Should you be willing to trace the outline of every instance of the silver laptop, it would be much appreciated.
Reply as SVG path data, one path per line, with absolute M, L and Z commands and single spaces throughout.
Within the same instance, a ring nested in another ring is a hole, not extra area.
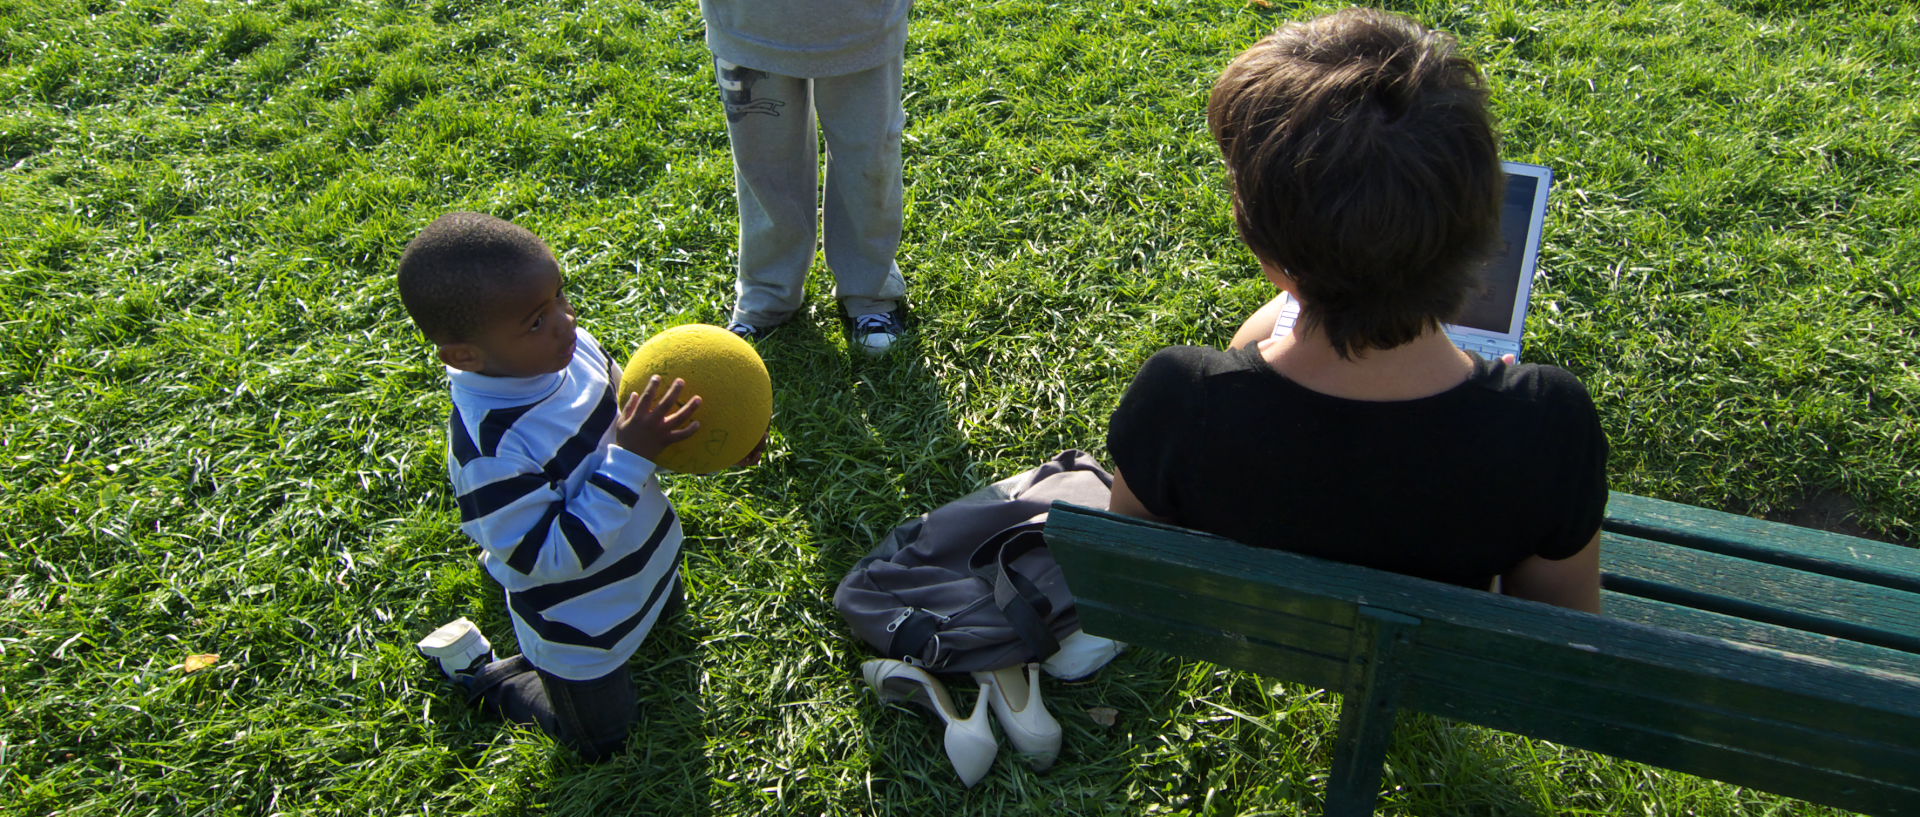
M 1445 325 L 1446 335 L 1460 347 L 1495 361 L 1505 354 L 1519 356 L 1552 179 L 1552 171 L 1544 166 L 1514 162 L 1502 162 L 1506 175 L 1506 191 L 1501 213 L 1500 235 L 1495 251 L 1479 269 L 1479 286 L 1455 322 Z M 1289 333 L 1299 316 L 1299 303 L 1284 294 L 1285 304 L 1272 332 L 1275 338 Z

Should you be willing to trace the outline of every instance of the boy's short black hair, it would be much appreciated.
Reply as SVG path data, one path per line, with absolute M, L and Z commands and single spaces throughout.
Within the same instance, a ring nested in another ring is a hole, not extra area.
M 451 212 L 436 219 L 408 243 L 398 264 L 398 286 L 404 306 L 421 332 L 434 342 L 444 344 L 469 340 L 489 314 L 488 302 L 504 286 L 533 271 L 557 264 L 550 249 L 535 233 L 503 219 L 476 212 Z
M 1401 15 L 1367 9 L 1352 9 L 1284 26 L 1239 55 L 1215 82 L 1207 117 L 1232 179 L 1236 225 L 1243 240 L 1263 263 L 1282 270 L 1296 282 L 1303 305 L 1302 323 L 1317 324 L 1339 355 L 1398 346 L 1458 314 L 1470 293 L 1473 265 L 1486 254 L 1497 234 L 1504 181 L 1485 80 L 1472 62 L 1458 52 L 1455 39 Z

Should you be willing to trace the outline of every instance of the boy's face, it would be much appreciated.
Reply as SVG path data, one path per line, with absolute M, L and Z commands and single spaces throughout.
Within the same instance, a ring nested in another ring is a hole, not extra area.
M 550 262 L 505 284 L 494 295 L 478 330 L 469 341 L 441 345 L 438 357 L 453 368 L 499 377 L 523 377 L 559 371 L 571 363 L 575 341 L 575 314 L 564 292 L 564 282 L 556 264 Z

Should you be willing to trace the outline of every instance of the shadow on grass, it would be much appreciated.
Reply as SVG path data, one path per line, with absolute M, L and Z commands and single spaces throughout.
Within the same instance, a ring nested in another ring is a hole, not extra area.
M 819 682 L 854 691 L 852 709 L 836 739 L 848 773 L 863 778 L 847 790 L 863 792 L 860 814 L 1014 814 L 1047 812 L 1037 807 L 1054 801 L 1043 782 L 1006 750 L 987 780 L 971 790 L 963 786 L 944 753 L 941 722 L 923 710 L 882 703 L 861 681 L 858 664 L 876 654 L 852 637 L 830 600 L 843 575 L 896 526 L 1005 474 L 982 474 L 944 385 L 928 364 L 927 324 L 911 323 L 909 333 L 883 355 L 871 356 L 846 344 L 834 304 L 828 302 L 796 317 L 760 346 L 775 381 L 778 432 L 783 444 L 766 500 L 791 504 L 814 535 L 811 562 L 804 567 L 810 600 L 821 620 L 837 631 L 838 667 L 825 667 Z M 970 713 L 978 691 L 971 679 L 947 677 L 959 706 Z
M 1865 510 L 1860 502 L 1845 493 L 1825 488 L 1808 488 L 1787 507 L 1775 509 L 1764 516 L 1767 520 L 1879 541 L 1913 546 L 1917 543 L 1866 527 L 1862 522 Z
M 779 735 L 785 717 L 788 738 L 734 740 L 729 726 L 711 721 L 715 769 L 751 768 L 752 782 L 764 791 L 792 791 L 791 807 L 810 806 L 807 777 L 788 775 L 782 764 L 753 762 L 774 742 L 820 754 L 811 776 L 835 779 L 840 793 L 858 792 L 860 814 L 1136 814 L 1151 804 L 1203 813 L 1233 813 L 1243 806 L 1288 801 L 1302 813 L 1319 813 L 1331 762 L 1337 698 L 1301 688 L 1274 695 L 1272 681 L 1154 654 L 1132 655 L 1085 682 L 1044 681 L 1049 707 L 1066 732 L 1061 757 L 1051 770 L 1036 772 L 1005 743 L 988 777 L 969 790 L 944 755 L 942 723 L 922 709 L 882 703 L 859 681 L 858 664 L 874 654 L 849 636 L 830 600 L 840 578 L 894 526 L 1008 473 L 983 473 L 944 385 L 927 362 L 939 339 L 912 334 L 884 356 L 870 358 L 846 346 L 830 303 L 803 313 L 758 345 L 773 378 L 776 399 L 775 442 L 762 466 L 743 475 L 742 493 L 770 512 L 792 509 L 759 566 L 727 566 L 738 577 L 766 569 L 758 603 L 779 609 L 751 617 L 756 641 L 792 644 L 791 622 L 808 619 L 830 630 L 831 656 L 781 659 L 799 663 L 770 696 L 757 672 L 727 666 L 755 655 L 730 639 L 716 639 L 698 659 L 742 689 L 757 687 L 753 705 L 737 715 Z M 1418 813 L 1538 814 L 1510 758 L 1470 727 L 1412 717 L 1390 756 L 1386 804 L 1406 805 Z M 818 716 L 815 725 L 836 730 L 808 735 L 791 706 L 852 701 L 841 716 Z M 958 708 L 971 713 L 978 686 L 964 676 L 944 676 Z M 812 690 L 784 691 L 802 676 Z M 769 536 L 765 531 L 742 530 L 748 541 Z
M 1381 804 L 1395 803 L 1408 814 L 1511 815 L 1518 817 L 1538 817 L 1561 812 L 1545 810 L 1525 795 L 1529 784 L 1518 771 L 1553 762 L 1549 756 L 1520 760 L 1512 749 L 1496 743 L 1498 733 L 1476 726 L 1419 713 L 1400 713 L 1383 780 Z
M 1273 813 L 1322 814 L 1337 738 L 1339 695 L 1147 649 L 1133 649 L 1088 680 L 1076 682 L 1047 681 L 1049 707 L 1066 732 L 1060 763 L 1038 780 L 1055 808 L 1078 814 L 1135 814 L 1151 809 L 1198 814 Z M 1532 800 L 1525 771 L 1551 759 L 1519 759 L 1500 733 L 1416 713 L 1401 714 L 1388 753 L 1376 813 L 1540 815 L 1551 813 Z M 986 784 L 1021 785 L 1027 774 L 1009 775 L 997 768 Z M 1282 802 L 1292 808 L 1267 812 Z
M 923 707 L 882 703 L 870 693 L 863 695 L 857 710 L 861 748 L 871 761 L 862 813 L 876 815 L 993 815 L 997 817 L 1072 815 L 1137 815 L 1144 811 L 1129 771 L 1152 742 L 1151 737 L 1096 725 L 1087 717 L 1088 701 L 1100 701 L 1097 681 L 1069 683 L 1047 678 L 1041 684 L 1049 710 L 1063 726 L 1063 740 L 1058 760 L 1046 771 L 1033 770 L 1030 757 L 1015 752 L 1000 729 L 1000 750 L 986 776 L 971 788 L 965 787 L 944 751 L 944 725 Z M 979 686 L 967 676 L 941 676 L 955 704 L 965 714 L 972 712 Z
M 973 788 L 963 786 L 944 752 L 941 722 L 922 708 L 881 703 L 869 690 L 859 689 L 838 750 L 865 776 L 852 790 L 862 792 L 861 814 L 1136 814 L 1151 806 L 1220 814 L 1285 801 L 1302 813 L 1320 813 L 1335 737 L 1338 697 L 1292 686 L 1274 695 L 1272 681 L 1150 652 L 1128 656 L 1084 682 L 1043 681 L 1048 705 L 1066 735 L 1055 767 L 1037 773 L 1002 740 L 1001 753 L 986 778 Z M 815 547 L 801 566 L 806 604 L 841 634 L 843 669 L 826 668 L 816 682 L 861 687 L 857 664 L 874 653 L 846 635 L 830 597 L 842 575 L 896 525 L 1012 472 L 984 473 L 945 385 L 928 363 L 942 339 L 923 335 L 923 324 L 886 355 L 872 359 L 844 345 L 830 303 L 798 316 L 759 346 L 775 382 L 777 447 L 766 470 L 753 476 L 755 494 L 769 506 L 798 508 L 798 525 L 809 530 Z M 1383 803 L 1418 813 L 1540 814 L 1510 756 L 1474 727 L 1409 715 L 1389 756 Z M 963 675 L 943 677 L 961 713 L 971 712 L 978 686 Z
M 997 478 L 977 472 L 966 434 L 957 425 L 941 384 L 923 360 L 918 326 L 886 353 L 873 357 L 846 345 L 833 303 L 801 313 L 759 346 L 774 381 L 776 442 L 770 465 L 753 486 L 770 506 L 795 508 L 814 536 L 813 563 L 806 566 L 816 587 L 816 600 L 830 607 L 832 593 L 842 576 L 895 526 Z

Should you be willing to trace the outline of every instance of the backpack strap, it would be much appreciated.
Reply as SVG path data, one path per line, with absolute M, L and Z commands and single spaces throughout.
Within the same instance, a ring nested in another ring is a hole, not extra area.
M 1053 611 L 1051 602 L 1033 581 L 1012 568 L 1013 562 L 1023 555 L 1046 546 L 1042 522 L 1029 522 L 1009 528 L 993 536 L 975 552 L 968 563 L 975 575 L 989 582 L 993 588 L 993 600 L 1015 633 L 1032 651 L 1036 660 L 1044 660 L 1060 649 L 1047 623 Z

